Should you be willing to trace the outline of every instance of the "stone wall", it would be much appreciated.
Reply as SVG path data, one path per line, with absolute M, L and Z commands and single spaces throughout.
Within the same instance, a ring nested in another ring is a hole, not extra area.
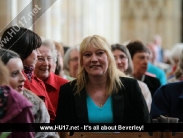
M 30 28 L 43 37 L 55 40 L 69 46 L 74 46 L 80 44 L 84 37 L 91 35 L 97 34 L 106 37 L 109 43 L 123 43 L 130 40 L 134 39 L 138 39 L 142 41 L 146 44 L 152 39 L 153 35 L 158 34 L 162 36 L 163 42 L 163 48 L 170 48 L 176 43 L 181 42 L 181 0 L 57 0 L 50 9 L 48 9 L 42 17 L 37 20 L 36 14 L 34 18 L 29 21 L 29 25 L 36 21 L 33 27 Z M 1 30 L 23 9 L 31 0 L 0 0 L 0 10 L 1 8 L 0 17 L 1 20 L 0 25 Z M 45 0 L 32 0 L 32 4 L 33 7 L 37 3 L 43 8 L 47 5 L 54 0 L 47 0 L 45 3 Z M 12 25 L 16 24 L 19 20 L 12 22 Z
M 121 0 L 121 32 L 121 42 L 130 41 L 128 40 L 138 39 L 144 42 L 145 43 L 147 43 L 152 40 L 152 37 L 156 34 L 158 34 L 162 36 L 162 38 L 163 42 L 162 47 L 167 49 L 171 48 L 174 44 L 180 42 L 181 40 L 181 0 Z

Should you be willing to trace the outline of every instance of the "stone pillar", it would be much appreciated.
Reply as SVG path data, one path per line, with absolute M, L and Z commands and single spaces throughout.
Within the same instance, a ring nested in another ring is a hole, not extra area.
M 80 44 L 83 39 L 88 36 L 95 35 L 93 34 L 101 35 L 107 39 L 110 43 L 115 43 L 119 42 L 120 38 L 120 30 L 119 32 L 120 26 L 120 4 L 121 0 L 63 0 L 62 5 L 63 24 L 62 23 L 63 31 L 63 39 L 62 41 L 66 44 L 72 46 Z
M 1 8 L 0 17 L 1 21 L 0 22 L 0 31 L 1 33 L 0 34 L 0 38 L 3 32 L 1 32 L 2 31 L 4 31 L 4 29 L 7 25 L 12 19 L 12 14 L 11 9 L 12 11 L 11 7 L 12 9 L 12 1 L 10 0 L 1 0 L 0 3 L 0 10 Z
M 35 32 L 42 37 L 48 39 L 50 39 L 61 42 L 60 41 L 61 37 L 61 4 L 61 0 L 56 0 L 58 1 L 52 0 L 47 0 L 45 3 L 45 0 L 33 0 L 33 6 L 35 5 L 39 5 L 40 7 L 43 11 L 42 11 L 34 16 L 33 21 L 35 24 L 34 23 L 33 28 L 34 32 Z M 44 11 L 46 12 L 43 12 Z
M 180 23 L 181 17 L 181 0 L 140 0 L 136 1 L 132 0 L 125 0 L 121 1 L 121 34 L 120 39 L 121 37 L 121 44 L 122 43 L 129 40 L 139 39 L 146 44 L 147 43 L 152 40 L 152 38 L 155 34 L 159 34 L 162 38 L 163 42 L 162 47 L 167 49 L 171 48 L 174 44 L 179 43 L 181 40 L 181 21 Z

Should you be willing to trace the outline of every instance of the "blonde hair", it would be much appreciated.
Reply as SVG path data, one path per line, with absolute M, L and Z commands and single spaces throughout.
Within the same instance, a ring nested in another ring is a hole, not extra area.
M 85 67 L 81 66 L 83 53 L 85 52 L 88 47 L 93 46 L 100 49 L 104 50 L 106 53 L 108 58 L 109 64 L 107 72 L 108 74 L 107 85 L 106 90 L 106 94 L 109 95 L 113 92 L 117 92 L 119 88 L 120 88 L 123 86 L 122 81 L 121 83 L 119 76 L 124 77 L 125 75 L 124 73 L 117 69 L 114 57 L 111 51 L 111 47 L 110 46 L 105 39 L 105 38 L 102 37 L 97 35 L 92 35 L 94 36 L 89 36 L 84 39 L 80 45 L 79 53 L 80 55 L 80 64 L 79 64 L 77 80 L 75 87 L 77 88 L 76 90 L 76 94 L 81 92 L 80 91 L 86 86 L 88 80 L 87 73 L 84 68 Z
M 1 77 L 0 81 L 0 85 L 8 85 L 9 83 L 9 71 L 2 61 L 1 60 L 0 58 L 0 79 Z

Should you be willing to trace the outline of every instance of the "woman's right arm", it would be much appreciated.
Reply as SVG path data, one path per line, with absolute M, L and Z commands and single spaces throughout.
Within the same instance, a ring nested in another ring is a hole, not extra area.
M 70 95 L 71 95 L 72 88 L 68 88 L 71 87 L 70 84 L 65 84 L 67 85 L 63 85 L 60 87 L 59 96 L 57 110 L 56 114 L 55 123 L 70 123 L 68 122 L 72 123 L 71 114 L 72 109 L 71 104 L 73 103 L 72 98 Z

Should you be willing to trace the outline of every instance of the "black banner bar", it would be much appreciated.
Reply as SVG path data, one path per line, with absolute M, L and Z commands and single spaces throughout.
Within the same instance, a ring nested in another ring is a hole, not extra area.
M 31 124 L 23 124 L 19 123 L 15 124 L 7 123 L 0 123 L 0 131 L 3 132 L 65 132 L 69 131 L 78 132 L 147 132 L 164 131 L 179 132 L 183 132 L 183 124 L 181 123 L 158 123 L 151 124 L 153 123 L 145 124 L 44 124 L 35 124 L 37 123 Z

